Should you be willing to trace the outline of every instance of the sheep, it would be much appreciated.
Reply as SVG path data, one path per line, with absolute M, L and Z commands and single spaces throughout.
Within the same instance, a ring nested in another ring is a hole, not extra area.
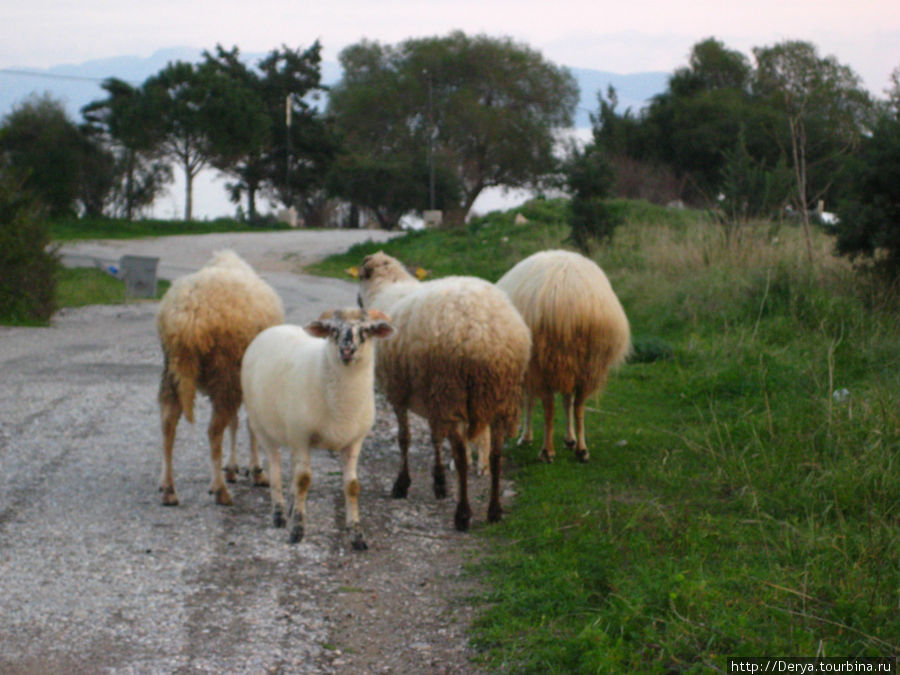
M 207 394 L 212 404 L 212 415 L 208 430 L 212 471 L 211 493 L 219 505 L 232 505 L 232 498 L 223 480 L 222 445 L 225 428 L 229 427 L 231 435 L 230 459 L 224 470 L 225 478 L 232 483 L 237 477 L 236 437 L 241 400 L 240 367 L 244 351 L 256 335 L 266 328 L 284 322 L 284 313 L 281 300 L 274 290 L 256 274 L 252 268 L 232 250 L 217 251 L 204 267 L 175 281 L 162 298 L 156 318 L 158 332 L 164 357 L 164 363 L 158 396 L 161 414 L 163 445 L 163 463 L 160 484 L 163 505 L 174 506 L 179 503 L 174 484 L 172 458 L 176 428 L 182 414 L 192 424 L 194 420 L 194 400 L 197 389 Z M 251 442 L 251 473 L 254 483 L 259 486 L 268 485 L 268 479 L 260 464 L 256 443 Z
M 246 351 L 241 370 L 241 379 L 251 432 L 265 446 L 271 478 L 271 496 L 273 520 L 276 527 L 286 527 L 279 446 L 289 446 L 291 453 L 291 491 L 293 500 L 289 541 L 297 544 L 303 537 L 306 518 L 306 500 L 311 481 L 310 448 L 319 447 L 340 453 L 346 509 L 346 525 L 351 534 L 352 547 L 361 551 L 367 548 L 359 523 L 358 504 L 359 485 L 356 470 L 358 458 L 364 439 L 372 427 L 375 415 L 373 342 L 366 338 L 386 338 L 394 332 L 388 317 L 382 313 L 351 308 L 326 312 L 304 328 L 287 324 L 267 329 L 255 338 Z
M 538 458 L 551 463 L 555 456 L 552 437 L 554 394 L 559 391 L 563 396 L 567 418 L 566 445 L 574 450 L 578 461 L 587 462 L 589 457 L 584 430 L 584 408 L 587 397 L 605 386 L 609 371 L 624 362 L 630 350 L 630 327 L 625 313 L 604 272 L 592 261 L 579 254 L 561 250 L 550 250 L 537 253 L 519 262 L 497 282 L 497 286 L 506 292 L 532 332 L 533 349 L 526 379 L 522 432 L 518 443 L 531 442 L 531 413 L 534 396 L 541 398 L 545 420 L 543 445 Z
M 487 281 L 471 277 L 448 277 L 423 283 L 412 277 L 397 259 L 380 252 L 366 256 L 358 270 L 361 306 L 389 312 L 398 335 L 376 349 L 376 379 L 397 416 L 401 466 L 391 494 L 396 498 L 406 498 L 410 483 L 408 453 L 410 440 L 408 414 L 410 410 L 428 420 L 434 452 L 433 489 L 437 498 L 446 497 L 446 481 L 441 454 L 443 440 L 449 437 L 457 470 L 458 501 L 454 519 L 456 530 L 467 531 L 471 516 L 467 487 L 467 441 L 484 437 L 489 428 L 491 489 L 487 520 L 494 523 L 503 516 L 499 498 L 501 451 L 505 437 L 513 432 L 519 415 L 518 406 L 532 343 L 528 328 L 504 294 Z

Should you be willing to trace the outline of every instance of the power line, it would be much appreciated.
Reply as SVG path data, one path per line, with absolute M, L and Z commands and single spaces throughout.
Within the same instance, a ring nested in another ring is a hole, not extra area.
M 49 79 L 77 81 L 99 82 L 100 83 L 107 81 L 111 77 L 97 77 L 74 75 L 68 75 L 34 71 L 0 68 L 0 74 L 19 76 L 34 77 Z M 141 83 L 125 80 L 121 80 L 130 84 L 138 85 Z

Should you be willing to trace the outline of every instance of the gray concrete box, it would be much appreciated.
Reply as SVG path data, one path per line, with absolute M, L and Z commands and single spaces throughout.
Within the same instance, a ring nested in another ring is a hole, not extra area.
M 155 297 L 157 293 L 157 279 L 156 275 L 159 258 L 128 255 L 120 257 L 119 268 L 119 273 L 126 283 L 126 297 Z

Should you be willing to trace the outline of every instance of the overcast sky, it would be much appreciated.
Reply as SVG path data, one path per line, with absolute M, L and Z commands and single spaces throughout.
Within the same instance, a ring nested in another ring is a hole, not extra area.
M 615 0 L 316 0 L 78 0 L 0 0 L 0 67 L 46 67 L 120 55 L 148 56 L 158 49 L 183 46 L 211 49 L 219 42 L 226 47 L 236 45 L 244 52 L 267 51 L 280 46 L 305 47 L 320 39 L 325 60 L 335 60 L 341 48 L 365 38 L 391 44 L 413 37 L 443 35 L 454 29 L 510 37 L 540 51 L 544 57 L 560 65 L 598 69 L 624 74 L 646 71 L 671 71 L 685 64 L 691 45 L 711 35 L 750 57 L 752 47 L 771 45 L 786 39 L 801 39 L 816 43 L 822 56 L 831 54 L 854 69 L 872 92 L 881 97 L 891 71 L 900 65 L 900 0 L 755 0 L 732 3 L 727 0 Z

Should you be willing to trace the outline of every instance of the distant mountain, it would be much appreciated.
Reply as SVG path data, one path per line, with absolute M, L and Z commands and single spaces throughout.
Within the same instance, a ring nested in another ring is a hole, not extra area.
M 9 67 L 0 70 L 0 117 L 4 116 L 31 95 L 47 93 L 63 102 L 74 121 L 81 121 L 81 108 L 93 101 L 106 97 L 100 85 L 105 78 L 115 77 L 138 85 L 164 68 L 169 62 L 178 60 L 196 62 L 201 59 L 202 49 L 178 47 L 158 51 L 149 57 L 125 56 L 94 60 L 75 65 L 60 65 L 45 69 Z M 618 112 L 623 112 L 628 108 L 637 111 L 646 105 L 648 100 L 665 89 L 668 81 L 668 73 L 652 72 L 624 75 L 589 69 L 569 68 L 579 84 L 581 95 L 574 122 L 577 129 L 590 127 L 589 114 L 598 111 L 597 92 L 605 94 L 610 84 L 616 89 L 619 100 Z M 341 78 L 341 70 L 339 64 L 327 62 L 322 64 L 322 81 L 326 84 L 333 84 Z M 253 64 L 265 54 L 245 54 L 244 58 Z

